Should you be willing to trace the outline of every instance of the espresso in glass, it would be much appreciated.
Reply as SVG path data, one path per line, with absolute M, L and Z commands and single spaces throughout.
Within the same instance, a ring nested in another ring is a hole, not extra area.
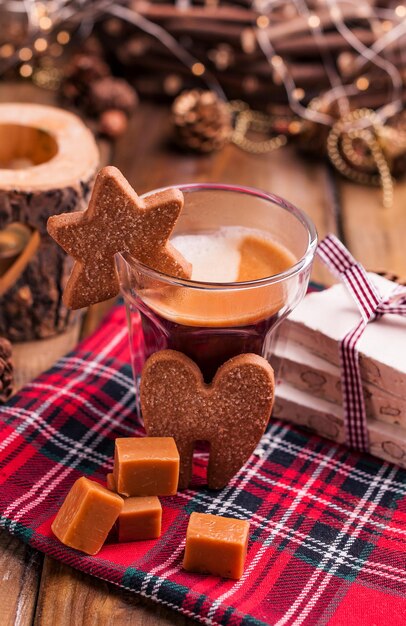
M 210 382 L 219 366 L 232 357 L 242 353 L 255 353 L 271 359 L 274 330 L 305 294 L 316 243 L 316 233 L 310 220 L 300 211 L 280 198 L 252 189 L 219 185 L 180 186 L 185 198 L 185 205 L 170 242 L 192 265 L 192 274 L 189 281 L 163 275 L 130 258 L 119 255 L 117 259 L 122 291 L 126 301 L 134 375 L 138 376 L 144 361 L 154 352 L 168 348 L 180 351 L 195 361 L 200 368 L 206 382 Z

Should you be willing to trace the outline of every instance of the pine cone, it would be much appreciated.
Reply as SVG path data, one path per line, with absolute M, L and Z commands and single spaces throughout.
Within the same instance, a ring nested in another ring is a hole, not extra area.
M 111 76 L 107 76 L 93 82 L 89 87 L 89 99 L 88 106 L 91 113 L 97 115 L 109 110 L 117 110 L 122 111 L 128 114 L 137 106 L 138 98 L 136 92 L 126 80 Z
M 87 99 L 88 92 L 90 87 L 93 82 L 109 75 L 110 71 L 108 66 L 100 57 L 93 54 L 78 53 L 73 56 L 64 71 L 64 76 L 61 87 L 63 96 L 70 102 L 76 106 L 82 106 Z
M 231 115 L 226 103 L 213 92 L 195 89 L 190 91 L 184 91 L 176 98 L 172 106 L 172 111 L 178 143 L 182 146 L 199 152 L 208 153 L 222 148 L 229 138 L 231 127 Z
M 14 379 L 13 375 L 12 354 L 12 350 L 10 342 L 4 338 L 0 338 L 0 403 L 5 403 L 12 393 Z
M 318 157 L 326 155 L 326 151 L 327 140 L 330 129 L 330 127 L 308 119 L 302 121 L 301 132 L 294 137 L 295 144 L 303 153 Z M 335 104 L 326 103 L 322 98 L 315 98 L 309 103 L 308 108 L 319 113 L 327 114 L 337 118 L 338 110 Z

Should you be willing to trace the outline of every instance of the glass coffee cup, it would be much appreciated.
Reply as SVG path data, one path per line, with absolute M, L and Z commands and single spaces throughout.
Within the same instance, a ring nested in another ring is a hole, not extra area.
M 143 363 L 154 352 L 167 348 L 181 351 L 198 364 L 207 383 L 211 381 L 219 366 L 230 358 L 242 353 L 256 353 L 271 361 L 273 341 L 277 327 L 301 300 L 306 292 L 317 242 L 316 230 L 310 219 L 301 211 L 285 200 L 275 195 L 246 187 L 216 184 L 193 184 L 177 186 L 184 193 L 184 207 L 170 239 L 188 235 L 210 235 L 229 229 L 241 229 L 245 232 L 261 233 L 291 260 L 283 270 L 259 279 L 227 282 L 216 281 L 216 263 L 220 266 L 218 258 L 210 269 L 210 281 L 180 279 L 162 274 L 125 255 L 116 256 L 122 294 L 126 304 L 134 378 L 137 382 Z

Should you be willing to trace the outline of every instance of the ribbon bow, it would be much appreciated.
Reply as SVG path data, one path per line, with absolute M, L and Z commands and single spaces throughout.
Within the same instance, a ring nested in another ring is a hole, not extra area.
M 369 452 L 369 440 L 364 398 L 357 345 L 368 323 L 378 320 L 385 314 L 395 314 L 406 316 L 406 289 L 399 286 L 394 289 L 387 298 L 383 299 L 360 263 L 357 262 L 341 242 L 333 235 L 328 235 L 318 246 L 317 253 L 321 259 L 327 266 L 345 285 L 354 299 L 361 314 L 361 318 L 354 328 L 349 331 L 340 342 L 340 354 L 341 376 L 345 431 L 347 444 L 356 449 Z

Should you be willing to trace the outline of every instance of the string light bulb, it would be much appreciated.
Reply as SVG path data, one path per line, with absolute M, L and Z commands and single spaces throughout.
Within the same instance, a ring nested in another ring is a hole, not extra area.
M 367 90 L 370 84 L 368 78 L 364 76 L 360 76 L 356 81 L 356 83 L 355 83 L 358 90 L 363 91 Z
M 205 72 L 205 67 L 202 63 L 198 62 L 197 62 L 193 64 L 191 69 L 192 73 L 196 76 L 200 76 L 204 74 Z
M 308 17 L 308 24 L 310 28 L 318 28 L 320 25 L 320 19 L 317 15 L 313 14 Z
M 33 73 L 33 69 L 31 65 L 27 64 L 22 64 L 19 71 L 21 76 L 24 78 L 29 78 Z
M 31 49 L 27 47 L 24 47 L 20 49 L 18 55 L 20 60 L 23 61 L 28 61 L 32 59 L 33 53 Z
M 47 16 L 42 16 L 44 17 L 40 17 L 38 22 L 41 30 L 47 30 L 51 29 L 52 25 L 52 20 Z
M 66 45 L 70 40 L 70 34 L 66 31 L 62 30 L 57 33 L 56 38 L 57 42 L 62 45 Z
M 389 32 L 393 27 L 393 23 L 389 20 L 385 20 L 381 23 L 381 27 L 384 32 Z
M 288 129 L 290 134 L 295 135 L 299 134 L 301 132 L 302 128 L 302 123 L 298 120 L 292 120 L 288 125 Z
M 163 87 L 166 94 L 173 95 L 178 94 L 182 87 L 182 80 L 180 76 L 176 74 L 168 74 L 164 80 Z
M 15 50 L 14 46 L 10 44 L 5 44 L 0 47 L 0 56 L 5 59 L 10 57 L 14 54 Z
M 292 97 L 296 100 L 301 100 L 303 99 L 305 95 L 305 91 L 301 88 L 297 87 L 299 88 L 295 88 L 292 93 Z
M 37 52 L 43 52 L 47 49 L 48 45 L 48 43 L 46 39 L 41 37 L 34 41 L 34 47 Z
M 265 15 L 259 15 L 256 21 L 257 26 L 262 29 L 266 28 L 269 26 L 270 22 L 269 18 Z
M 399 5 L 395 7 L 395 12 L 397 16 L 397 17 L 402 18 L 406 17 L 406 6 L 404 5 Z

